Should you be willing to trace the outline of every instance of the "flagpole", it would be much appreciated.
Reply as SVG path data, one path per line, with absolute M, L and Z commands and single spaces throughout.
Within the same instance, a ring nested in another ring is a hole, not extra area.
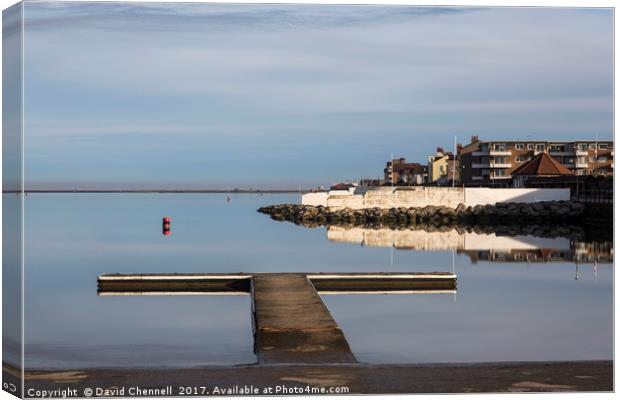
M 454 144 L 453 163 L 452 186 L 454 189 L 455 185 L 455 181 L 456 165 L 457 143 L 457 138 L 455 134 L 454 139 Z
M 390 156 L 391 170 L 391 186 L 394 186 L 394 157 L 392 152 Z

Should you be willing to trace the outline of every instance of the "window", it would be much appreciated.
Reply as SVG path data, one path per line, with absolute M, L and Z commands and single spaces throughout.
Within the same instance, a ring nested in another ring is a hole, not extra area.
M 517 162 L 521 163 L 526 161 L 526 157 L 522 155 L 516 157 L 516 162 Z
M 494 163 L 501 164 L 502 164 L 506 163 L 506 157 L 502 156 L 495 156 L 494 159 Z
M 578 150 L 581 151 L 587 151 L 588 147 L 587 144 L 584 144 L 582 143 L 578 145 Z
M 506 171 L 502 169 L 498 169 L 500 170 L 496 170 L 494 175 L 498 177 L 501 177 L 506 176 Z
M 532 150 L 534 149 L 534 145 L 532 144 L 528 144 L 527 147 L 528 150 Z
M 594 150 L 596 149 L 596 145 L 594 143 L 590 143 L 592 144 L 589 144 L 589 148 L 590 150 Z
M 598 159 L 599 162 L 607 162 L 608 160 L 607 156 L 599 156 Z
M 600 150 L 604 150 L 608 149 L 608 144 L 606 143 L 599 143 L 599 148 Z
M 564 146 L 558 145 L 554 145 L 550 146 L 550 152 L 564 152 Z
M 494 150 L 497 151 L 505 151 L 505 144 L 495 144 L 494 146 Z
M 524 144 L 516 144 L 515 147 L 515 149 L 519 150 L 523 150 L 524 148 Z
M 536 147 L 536 151 L 544 151 L 545 149 L 545 145 L 543 144 L 537 144 Z

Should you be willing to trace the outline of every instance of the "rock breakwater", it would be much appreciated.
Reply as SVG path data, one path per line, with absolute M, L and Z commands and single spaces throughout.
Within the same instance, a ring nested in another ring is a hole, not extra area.
M 326 207 L 292 204 L 284 204 L 262 207 L 257 211 L 271 216 L 274 220 L 291 222 L 308 226 L 339 225 L 415 226 L 419 225 L 452 226 L 459 224 L 472 225 L 508 225 L 562 223 L 577 222 L 584 212 L 586 207 L 583 203 L 568 201 L 550 201 L 533 203 L 497 203 L 493 205 L 478 205 L 473 207 L 462 204 L 455 208 L 428 205 L 422 208 L 390 208 L 344 209 L 333 211 Z

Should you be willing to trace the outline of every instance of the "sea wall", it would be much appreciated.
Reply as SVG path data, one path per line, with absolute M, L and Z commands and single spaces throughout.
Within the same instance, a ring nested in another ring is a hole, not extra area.
M 440 207 L 456 208 L 460 204 L 473 207 L 479 205 L 494 205 L 498 203 L 531 203 L 547 201 L 570 201 L 570 189 L 512 188 L 501 189 L 491 188 L 461 188 L 412 186 L 414 187 L 390 187 L 360 188 L 350 193 L 336 192 L 309 193 L 302 196 L 302 205 L 323 206 L 335 211 L 347 208 L 353 210 L 372 208 L 422 208 L 430 205 Z
M 302 195 L 302 204 L 306 205 L 315 206 L 326 206 L 329 195 L 329 192 L 318 192 L 316 193 L 307 193 Z
M 549 189 L 537 188 L 464 188 L 464 205 L 471 206 L 511 202 L 520 203 L 531 203 L 549 201 L 570 201 L 570 188 Z

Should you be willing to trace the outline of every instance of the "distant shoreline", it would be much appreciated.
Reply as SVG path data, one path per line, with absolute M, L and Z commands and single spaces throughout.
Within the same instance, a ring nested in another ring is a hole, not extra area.
M 46 189 L 42 190 L 36 189 L 27 190 L 22 191 L 18 190 L 3 190 L 3 193 L 81 193 L 190 193 L 233 194 L 300 194 L 309 193 L 309 190 L 303 190 L 281 189 L 283 190 L 273 189 L 258 190 L 248 189 L 229 190 L 211 189 L 138 189 L 134 190 L 128 189 L 77 189 L 73 190 L 63 189 Z

